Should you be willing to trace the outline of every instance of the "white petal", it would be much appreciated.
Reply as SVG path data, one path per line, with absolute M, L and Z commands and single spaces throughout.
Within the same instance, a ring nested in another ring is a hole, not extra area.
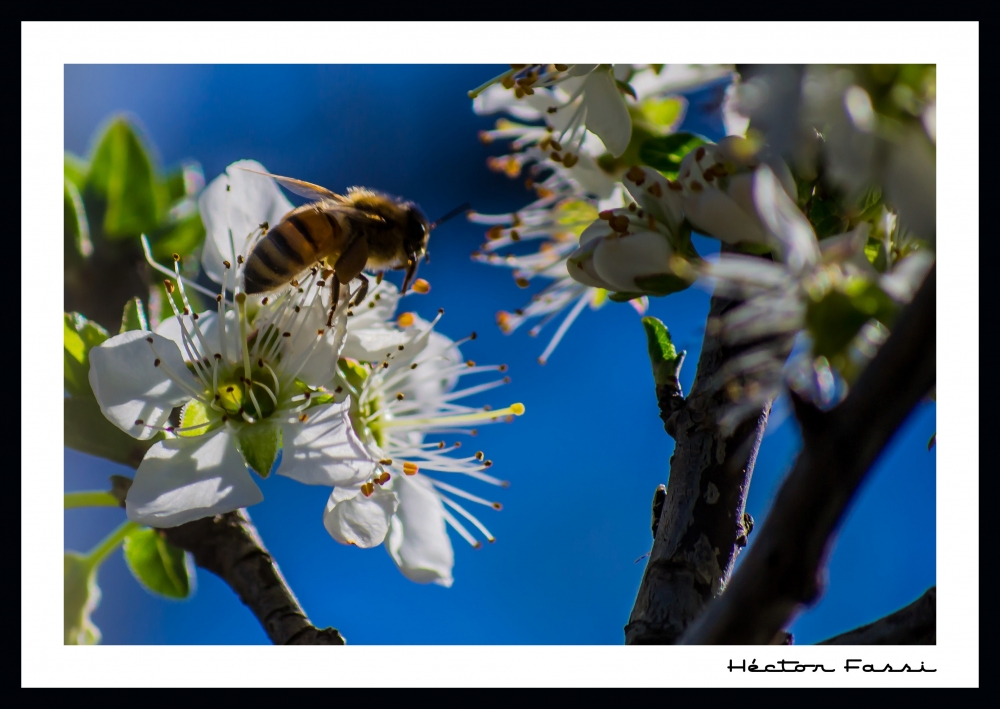
M 593 262 L 594 253 L 598 245 L 603 241 L 603 237 L 596 237 L 589 240 L 567 258 L 567 269 L 570 275 L 575 281 L 588 286 L 613 290 L 610 284 L 601 279 L 594 267 Z
M 362 494 L 359 488 L 345 490 L 339 488 L 331 495 L 324 513 L 324 525 L 332 537 L 339 543 L 353 545 L 363 548 L 370 548 L 381 544 L 388 532 L 390 519 L 397 509 L 397 498 L 394 493 L 375 484 L 373 493 L 367 497 Z
M 130 520 L 155 527 L 172 527 L 194 520 L 232 511 L 262 502 L 263 495 L 251 477 L 227 430 L 223 429 L 203 436 L 171 439 L 156 443 L 146 454 L 136 473 L 126 499 L 126 511 Z
M 755 215 L 743 211 L 734 200 L 715 188 L 705 188 L 702 192 L 685 195 L 682 199 L 682 204 L 685 214 L 697 231 L 729 243 L 746 242 L 764 244 L 769 243 L 765 233 Z
M 150 439 L 157 431 L 134 423 L 140 419 L 148 426 L 162 426 L 166 424 L 171 410 L 193 398 L 166 375 L 164 368 L 153 365 L 157 357 L 175 374 L 196 387 L 201 387 L 190 373 L 176 345 L 172 342 L 154 333 L 143 331 L 130 331 L 113 337 L 91 350 L 89 379 L 91 387 L 104 415 L 123 431 L 139 439 Z M 152 349 L 146 338 L 152 338 L 156 353 Z
M 349 321 L 347 334 L 344 346 L 340 356 L 366 362 L 379 361 L 386 353 L 396 350 L 400 344 L 405 345 L 411 339 L 412 335 L 388 322 L 378 323 L 363 329 L 353 329 Z
M 454 366 L 464 361 L 461 352 L 451 339 L 433 330 L 429 335 L 426 345 L 415 360 L 418 365 L 412 376 L 408 377 L 399 387 L 400 392 L 404 394 L 406 400 L 417 402 L 434 402 L 444 393 L 454 388 L 458 380 L 458 375 L 453 372 Z M 395 368 L 390 367 L 387 374 L 391 375 Z M 429 408 L 435 408 L 434 404 L 430 403 Z
M 194 355 L 199 359 L 206 357 L 211 358 L 214 354 L 223 352 L 219 338 L 218 317 L 217 312 L 207 311 L 198 314 L 197 325 L 208 347 L 207 353 L 193 326 L 191 317 L 182 315 L 184 326 L 195 344 Z M 186 361 L 191 361 L 182 336 L 181 324 L 177 316 L 171 316 L 154 329 L 157 334 L 174 342 Z M 229 358 L 235 360 L 239 342 L 239 328 L 235 310 L 228 310 L 227 315 L 226 338 L 226 352 Z
M 349 414 L 350 398 L 341 402 L 310 408 L 304 412 L 308 417 L 306 423 L 284 423 L 282 460 L 277 473 L 306 484 L 334 486 L 351 485 L 364 481 L 372 475 L 377 464 L 355 433 Z
M 621 292 L 635 292 L 642 289 L 634 282 L 636 277 L 655 275 L 670 273 L 669 259 L 673 252 L 665 235 L 656 232 L 642 231 L 615 238 L 608 238 L 601 240 L 596 248 L 593 261 L 594 267 L 601 279 L 612 285 L 614 290 Z
M 819 246 L 811 226 L 806 218 L 799 210 L 769 167 L 762 165 L 755 172 L 753 192 L 754 201 L 762 222 L 776 241 L 782 253 L 783 259 L 793 273 L 799 272 L 807 266 L 817 263 L 819 259 Z
M 248 250 L 247 238 L 265 221 L 272 226 L 276 225 L 293 207 L 272 178 L 252 173 L 240 168 L 262 172 L 268 172 L 260 163 L 250 160 L 243 160 L 229 165 L 226 175 L 221 175 L 211 182 L 199 198 L 199 208 L 206 231 L 206 239 L 202 257 L 202 266 L 209 278 L 218 283 L 222 283 L 224 268 L 222 261 L 227 260 L 235 266 L 237 255 L 247 256 Z M 233 272 L 228 273 L 228 284 L 231 290 L 233 283 Z M 230 229 L 232 233 L 232 247 L 230 243 Z
M 599 199 L 608 199 L 612 194 L 616 184 L 597 164 L 593 157 L 583 151 L 577 156 L 579 160 L 573 167 L 568 169 L 560 167 L 564 174 L 579 185 L 584 191 L 593 194 Z
M 892 271 L 881 278 L 880 285 L 887 294 L 897 301 L 907 303 L 912 299 L 934 262 L 934 255 L 924 250 L 919 250 L 906 257 L 894 267 Z
M 632 128 L 631 120 L 623 97 L 617 86 L 611 73 L 606 71 L 595 71 L 588 75 L 584 91 L 587 114 L 586 122 L 587 128 L 599 136 L 613 156 L 620 157 L 628 146 Z
M 326 321 L 329 314 L 319 298 L 314 298 L 311 304 L 301 311 L 291 327 L 291 337 L 285 338 L 282 348 L 282 373 L 294 374 L 297 370 L 296 378 L 311 386 L 322 386 L 330 382 L 337 373 L 337 362 L 346 334 L 346 317 L 335 317 L 332 327 L 327 327 Z M 317 345 L 317 339 L 323 340 Z
M 650 168 L 641 168 L 643 177 L 638 184 L 627 176 L 623 179 L 623 183 L 634 200 L 658 221 L 668 226 L 674 234 L 683 218 L 680 192 L 670 189 L 666 180 L 661 174 Z
M 781 265 L 761 258 L 737 254 L 725 254 L 713 259 L 706 260 L 703 269 L 706 276 L 740 286 L 747 286 L 762 289 L 777 288 L 788 284 L 790 279 L 787 269 Z
M 420 583 L 434 583 L 449 588 L 453 583 L 452 570 L 454 563 L 453 549 L 447 533 L 442 502 L 424 475 L 411 476 L 397 476 L 393 481 L 392 488 L 399 500 L 396 514 L 392 517 L 386 546 L 387 550 L 400 570 L 408 579 Z

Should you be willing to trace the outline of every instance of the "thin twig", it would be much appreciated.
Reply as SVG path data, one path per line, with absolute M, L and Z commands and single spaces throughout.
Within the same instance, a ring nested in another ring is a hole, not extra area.
M 319 629 L 312 625 L 262 541 L 245 510 L 238 511 L 193 521 L 179 526 L 162 530 L 165 537 L 170 543 L 191 553 L 199 566 L 214 573 L 226 582 L 255 615 L 274 644 L 300 644 L 343 645 L 345 639 L 333 628 Z

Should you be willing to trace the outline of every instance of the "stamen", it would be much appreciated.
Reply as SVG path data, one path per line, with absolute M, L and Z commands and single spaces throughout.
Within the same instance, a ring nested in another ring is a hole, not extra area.
M 523 414 L 525 410 L 523 404 L 516 403 L 506 408 L 495 411 L 472 413 L 453 416 L 445 416 L 434 418 L 394 419 L 382 422 L 382 428 L 402 428 L 447 426 L 458 423 L 468 423 L 495 420 L 504 415 L 511 414 L 518 416 Z
M 473 524 L 482 532 L 489 542 L 494 542 L 495 538 L 483 524 L 476 518 L 472 514 L 468 512 L 460 505 L 444 495 L 438 497 L 447 505 L 451 507 Z

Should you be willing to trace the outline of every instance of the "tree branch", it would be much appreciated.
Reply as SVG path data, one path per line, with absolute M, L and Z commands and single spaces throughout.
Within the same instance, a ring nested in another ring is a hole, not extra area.
M 911 304 L 902 312 L 891 334 L 842 403 L 827 413 L 793 397 L 802 429 L 803 447 L 787 480 L 780 489 L 771 513 L 740 569 L 720 598 L 713 602 L 681 639 L 684 644 L 767 644 L 804 604 L 813 603 L 821 593 L 820 571 L 827 553 L 830 539 L 869 470 L 892 436 L 935 382 L 936 355 L 935 332 L 936 267 L 931 270 Z
M 936 587 L 931 587 L 918 599 L 909 605 L 874 622 L 825 640 L 817 644 L 824 645 L 936 645 Z
M 767 422 L 770 404 L 736 428 L 730 437 L 724 437 L 713 423 L 719 420 L 726 402 L 725 395 L 714 390 L 712 381 L 724 363 L 742 350 L 723 346 L 719 333 L 706 330 L 695 379 L 690 395 L 684 400 L 677 380 L 657 382 L 656 393 L 666 431 L 675 438 L 665 499 L 658 495 L 654 500 L 654 542 L 625 634 L 627 644 L 673 644 L 713 597 L 719 594 L 730 577 L 737 554 L 746 543 L 750 521 L 744 517 L 746 498 L 759 445 Z M 710 306 L 709 323 L 739 303 L 714 295 Z
M 192 553 L 197 564 L 217 575 L 230 586 L 255 615 L 274 644 L 298 644 L 343 645 L 345 640 L 334 628 L 318 629 L 311 624 L 271 556 L 267 551 L 255 527 L 244 510 L 194 521 L 161 531 L 170 543 Z

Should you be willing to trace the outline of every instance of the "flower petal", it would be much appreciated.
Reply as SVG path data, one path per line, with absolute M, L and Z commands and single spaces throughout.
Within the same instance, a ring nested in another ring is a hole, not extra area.
M 452 570 L 454 563 L 453 549 L 447 533 L 442 502 L 425 476 L 418 475 L 413 477 L 397 476 L 393 481 L 392 488 L 399 500 L 396 514 L 392 517 L 386 546 L 387 550 L 404 576 L 418 583 L 434 583 L 448 588 L 453 584 Z
M 371 548 L 382 543 L 388 532 L 390 520 L 397 508 L 398 501 L 394 493 L 375 484 L 372 494 L 366 497 L 358 487 L 348 489 L 336 488 L 328 501 L 324 515 L 324 525 L 332 537 L 341 544 L 355 545 L 361 548 Z
M 747 242 L 762 244 L 770 243 L 756 216 L 743 211 L 734 200 L 717 189 L 707 188 L 701 192 L 686 195 L 681 199 L 685 214 L 697 231 L 729 243 Z
M 309 408 L 305 413 L 308 417 L 305 423 L 294 420 L 282 424 L 284 445 L 282 460 L 277 473 L 306 484 L 334 486 L 351 485 L 364 481 L 373 474 L 377 464 L 355 433 L 349 414 L 351 400 L 346 398 L 343 402 Z
M 91 350 L 89 379 L 91 387 L 104 415 L 113 423 L 128 434 L 141 440 L 150 439 L 158 431 L 135 423 L 138 419 L 148 426 L 158 427 L 165 424 L 172 409 L 191 399 L 191 395 L 175 383 L 164 371 L 167 367 L 176 375 L 190 380 L 193 386 L 200 386 L 192 377 L 176 345 L 158 334 L 144 331 L 130 331 L 108 339 L 99 346 Z M 165 367 L 154 366 L 157 358 L 161 358 Z M 153 338 L 152 347 L 146 338 Z
M 202 266 L 209 278 L 218 283 L 222 283 L 225 269 L 221 261 L 226 260 L 235 265 L 237 255 L 245 255 L 249 252 L 247 238 L 265 221 L 272 226 L 277 224 L 293 207 L 272 178 L 246 171 L 268 172 L 259 162 L 244 159 L 230 165 L 225 175 L 220 175 L 206 187 L 199 199 L 199 208 L 206 231 L 206 238 L 202 256 Z M 228 286 L 232 290 L 234 276 L 230 272 Z M 232 233 L 232 247 L 230 243 L 230 229 Z
M 614 157 L 620 157 L 628 146 L 632 129 L 631 119 L 623 97 L 617 86 L 611 73 L 607 71 L 594 71 L 587 76 L 584 92 L 587 114 L 586 124 L 588 129 L 597 134 Z
M 767 165 L 761 165 L 757 170 L 754 178 L 753 191 L 754 201 L 761 220 L 779 246 L 785 263 L 793 273 L 799 273 L 807 266 L 817 263 L 820 255 L 818 243 L 810 224 L 786 192 L 772 170 Z
M 612 286 L 600 278 L 595 269 L 593 263 L 594 254 L 597 246 L 603 241 L 603 237 L 596 237 L 589 240 L 569 256 L 566 263 L 569 274 L 577 282 L 587 286 L 614 290 Z
M 146 454 L 136 473 L 126 498 L 126 511 L 129 519 L 154 527 L 172 527 L 194 520 L 228 512 L 262 502 L 263 495 L 251 477 L 228 431 L 223 429 L 202 436 L 171 439 L 156 443 Z
M 623 183 L 631 196 L 642 208 L 656 219 L 670 228 L 671 232 L 676 234 L 677 229 L 683 218 L 681 199 L 679 192 L 669 188 L 667 181 L 661 174 L 651 168 L 645 167 L 639 167 L 643 175 L 636 182 L 634 168 L 623 178 Z
M 668 262 L 673 252 L 665 235 L 650 231 L 639 232 L 618 237 L 601 239 L 595 250 L 593 264 L 600 278 L 612 286 L 614 290 L 621 292 L 634 292 L 642 290 L 635 282 L 636 277 L 648 276 L 673 273 Z
M 303 309 L 291 327 L 291 337 L 286 338 L 282 346 L 282 371 L 291 374 L 296 374 L 296 378 L 311 386 L 322 386 L 331 381 L 337 372 L 337 361 L 346 335 L 347 317 L 335 317 L 333 327 L 327 327 L 326 322 L 328 314 L 320 298 L 314 298 L 310 305 Z M 317 345 L 317 339 L 323 340 Z

